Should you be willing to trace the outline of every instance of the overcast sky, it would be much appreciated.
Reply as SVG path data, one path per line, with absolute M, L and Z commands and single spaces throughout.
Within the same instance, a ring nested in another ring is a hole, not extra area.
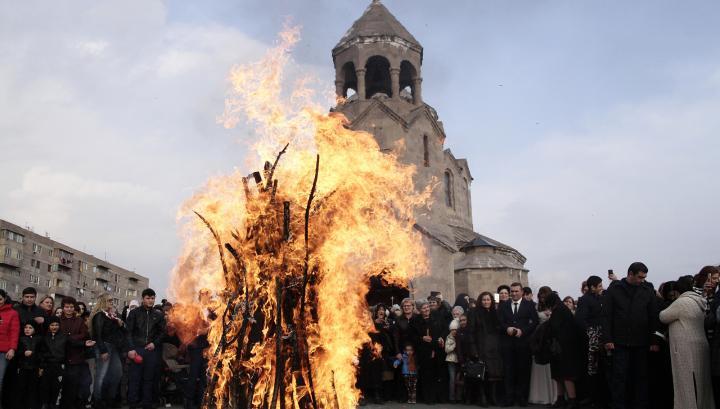
M 459 157 L 468 158 L 473 176 L 472 194 L 475 230 L 518 248 L 528 258 L 532 286 L 549 285 L 564 294 L 578 295 L 580 282 L 591 273 L 624 272 L 633 260 L 645 261 L 656 284 L 720 261 L 720 25 L 719 1 L 498 1 L 384 0 L 385 4 L 424 46 L 423 99 L 437 109 L 447 132 L 446 145 Z M 129 1 L 0 1 L 0 218 L 32 227 L 70 245 L 150 277 L 152 285 L 162 293 L 179 250 L 176 215 L 179 204 L 208 178 L 242 165 L 250 129 L 225 130 L 215 121 L 222 110 L 231 65 L 256 61 L 273 41 L 287 16 L 304 27 L 294 60 L 333 87 L 334 77 L 330 50 L 370 1 L 321 0 Z

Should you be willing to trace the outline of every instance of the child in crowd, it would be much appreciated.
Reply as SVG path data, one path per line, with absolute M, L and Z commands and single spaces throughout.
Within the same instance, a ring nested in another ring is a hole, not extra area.
M 450 403 L 456 403 L 462 399 L 462 388 L 458 388 L 461 382 L 457 382 L 461 373 L 458 369 L 455 336 L 459 327 L 459 319 L 453 319 L 449 325 L 449 329 L 450 331 L 446 339 L 445 344 L 446 359 L 448 371 L 449 389 L 449 395 L 448 395 Z
M 417 368 L 414 351 L 414 348 L 412 344 L 407 344 L 405 347 L 405 351 L 402 355 L 402 359 L 395 360 L 394 367 L 397 367 L 402 364 L 402 373 L 404 377 L 406 389 L 407 389 L 408 403 L 414 404 L 416 401 L 417 373 Z
M 39 384 L 39 367 L 40 357 L 38 352 L 41 338 L 35 335 L 35 327 L 29 322 L 24 324 L 23 329 L 23 334 L 20 338 L 18 347 L 19 365 L 18 379 L 17 402 L 17 407 L 22 408 L 35 409 L 39 407 L 39 401 L 37 391 Z
M 66 355 L 67 336 L 60 332 L 60 320 L 57 316 L 52 316 L 47 318 L 48 331 L 41 343 L 42 354 L 40 362 L 41 390 L 41 405 L 46 405 L 47 408 L 57 408 Z

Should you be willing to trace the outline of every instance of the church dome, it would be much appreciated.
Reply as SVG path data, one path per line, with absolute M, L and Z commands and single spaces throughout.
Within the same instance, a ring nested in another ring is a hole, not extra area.
M 400 40 L 412 48 L 422 51 L 422 46 L 414 37 L 390 12 L 379 0 L 373 0 L 359 19 L 355 21 L 338 43 L 333 50 L 333 53 L 353 42 L 368 38 L 388 37 L 393 40 Z

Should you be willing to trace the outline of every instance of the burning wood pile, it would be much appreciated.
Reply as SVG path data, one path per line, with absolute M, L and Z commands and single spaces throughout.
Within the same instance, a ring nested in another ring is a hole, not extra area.
M 360 395 L 355 386 L 356 356 L 373 328 L 365 300 L 370 277 L 382 273 L 387 282 L 404 285 L 427 268 L 420 234 L 414 228 L 414 210 L 426 203 L 430 192 L 416 193 L 413 183 L 414 168 L 401 164 L 393 154 L 383 154 L 371 134 L 350 130 L 344 116 L 326 114 L 311 102 L 311 93 L 301 85 L 287 99 L 282 98 L 283 69 L 289 61 L 289 49 L 298 39 L 298 29 L 291 29 L 281 34 L 281 42 L 256 64 L 234 68 L 230 78 L 234 89 L 227 101 L 223 123 L 232 128 L 241 116 L 248 118 L 258 136 L 254 149 L 262 170 L 247 176 L 237 173 L 212 178 L 203 189 L 185 203 L 180 214 L 186 221 L 184 247 L 173 273 L 171 293 L 182 307 L 176 308 L 170 319 L 184 342 L 207 331 L 210 380 L 204 402 L 204 408 L 354 408 Z M 216 291 L 215 319 L 208 318 L 206 303 L 197 303 L 197 292 L 204 287 Z

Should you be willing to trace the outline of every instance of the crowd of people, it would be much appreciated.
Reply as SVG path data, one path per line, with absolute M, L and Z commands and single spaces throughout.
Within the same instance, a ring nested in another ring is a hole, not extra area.
M 693 276 L 684 276 L 655 288 L 647 279 L 648 268 L 640 262 L 631 264 L 622 280 L 609 273 L 607 290 L 601 277 L 593 275 L 581 283 L 581 298 L 563 297 L 545 285 L 536 293 L 516 282 L 472 297 L 460 293 L 451 306 L 438 291 L 423 299 L 405 299 L 398 305 L 379 304 L 372 307 L 373 330 L 369 341 L 359 353 L 357 384 L 362 394 L 360 403 L 394 401 L 413 403 L 476 404 L 482 407 L 542 405 L 555 407 L 711 409 L 720 403 L 720 269 L 709 265 Z M 0 408 L 35 409 L 116 408 L 125 402 L 132 408 L 154 408 L 177 397 L 187 409 L 200 407 L 207 382 L 207 336 L 201 328 L 193 339 L 181 341 L 168 318 L 174 306 L 165 300 L 156 305 L 153 289 L 143 290 L 141 299 L 118 311 L 110 295 L 100 296 L 89 310 L 85 304 L 67 296 L 56 309 L 53 297 L 38 298 L 36 289 L 29 287 L 22 291 L 22 299 L 14 302 L 0 289 Z M 210 291 L 202 290 L 198 300 L 202 306 L 210 303 Z M 206 308 L 205 322 L 214 319 L 212 308 Z
M 483 407 L 543 405 L 555 408 L 622 408 L 715 409 L 720 402 L 720 268 L 705 266 L 695 275 L 684 276 L 655 288 L 647 279 L 648 267 L 638 261 L 629 266 L 626 277 L 619 279 L 610 270 L 607 285 L 600 276 L 592 275 L 581 283 L 582 296 L 578 300 L 560 295 L 547 286 L 539 287 L 536 299 L 533 290 L 518 283 L 500 286 L 494 293 L 482 292 L 475 298 L 460 293 L 451 306 L 437 291 L 422 300 L 406 298 L 400 305 L 375 305 L 372 309 L 375 331 L 370 334 L 372 345 L 367 345 L 361 355 L 358 384 L 362 392 L 362 402 L 381 403 L 390 400 L 412 403 L 466 403 Z
M 166 397 L 174 396 L 188 408 L 199 408 L 205 383 L 206 362 L 201 352 L 209 345 L 205 336 L 200 335 L 187 344 L 181 343 L 171 324 L 167 326 L 167 316 L 173 305 L 165 300 L 160 304 L 155 304 L 156 293 L 151 289 L 144 289 L 141 302 L 134 300 L 121 311 L 117 311 L 110 294 L 100 295 L 90 311 L 85 304 L 70 297 L 63 298 L 59 306 L 55 308 L 53 296 L 43 296 L 37 304 L 37 290 L 30 286 L 23 290 L 21 300 L 13 302 L 4 290 L 0 291 L 0 408 L 31 409 L 50 409 L 119 408 L 124 401 L 132 408 L 155 408 L 167 402 Z

